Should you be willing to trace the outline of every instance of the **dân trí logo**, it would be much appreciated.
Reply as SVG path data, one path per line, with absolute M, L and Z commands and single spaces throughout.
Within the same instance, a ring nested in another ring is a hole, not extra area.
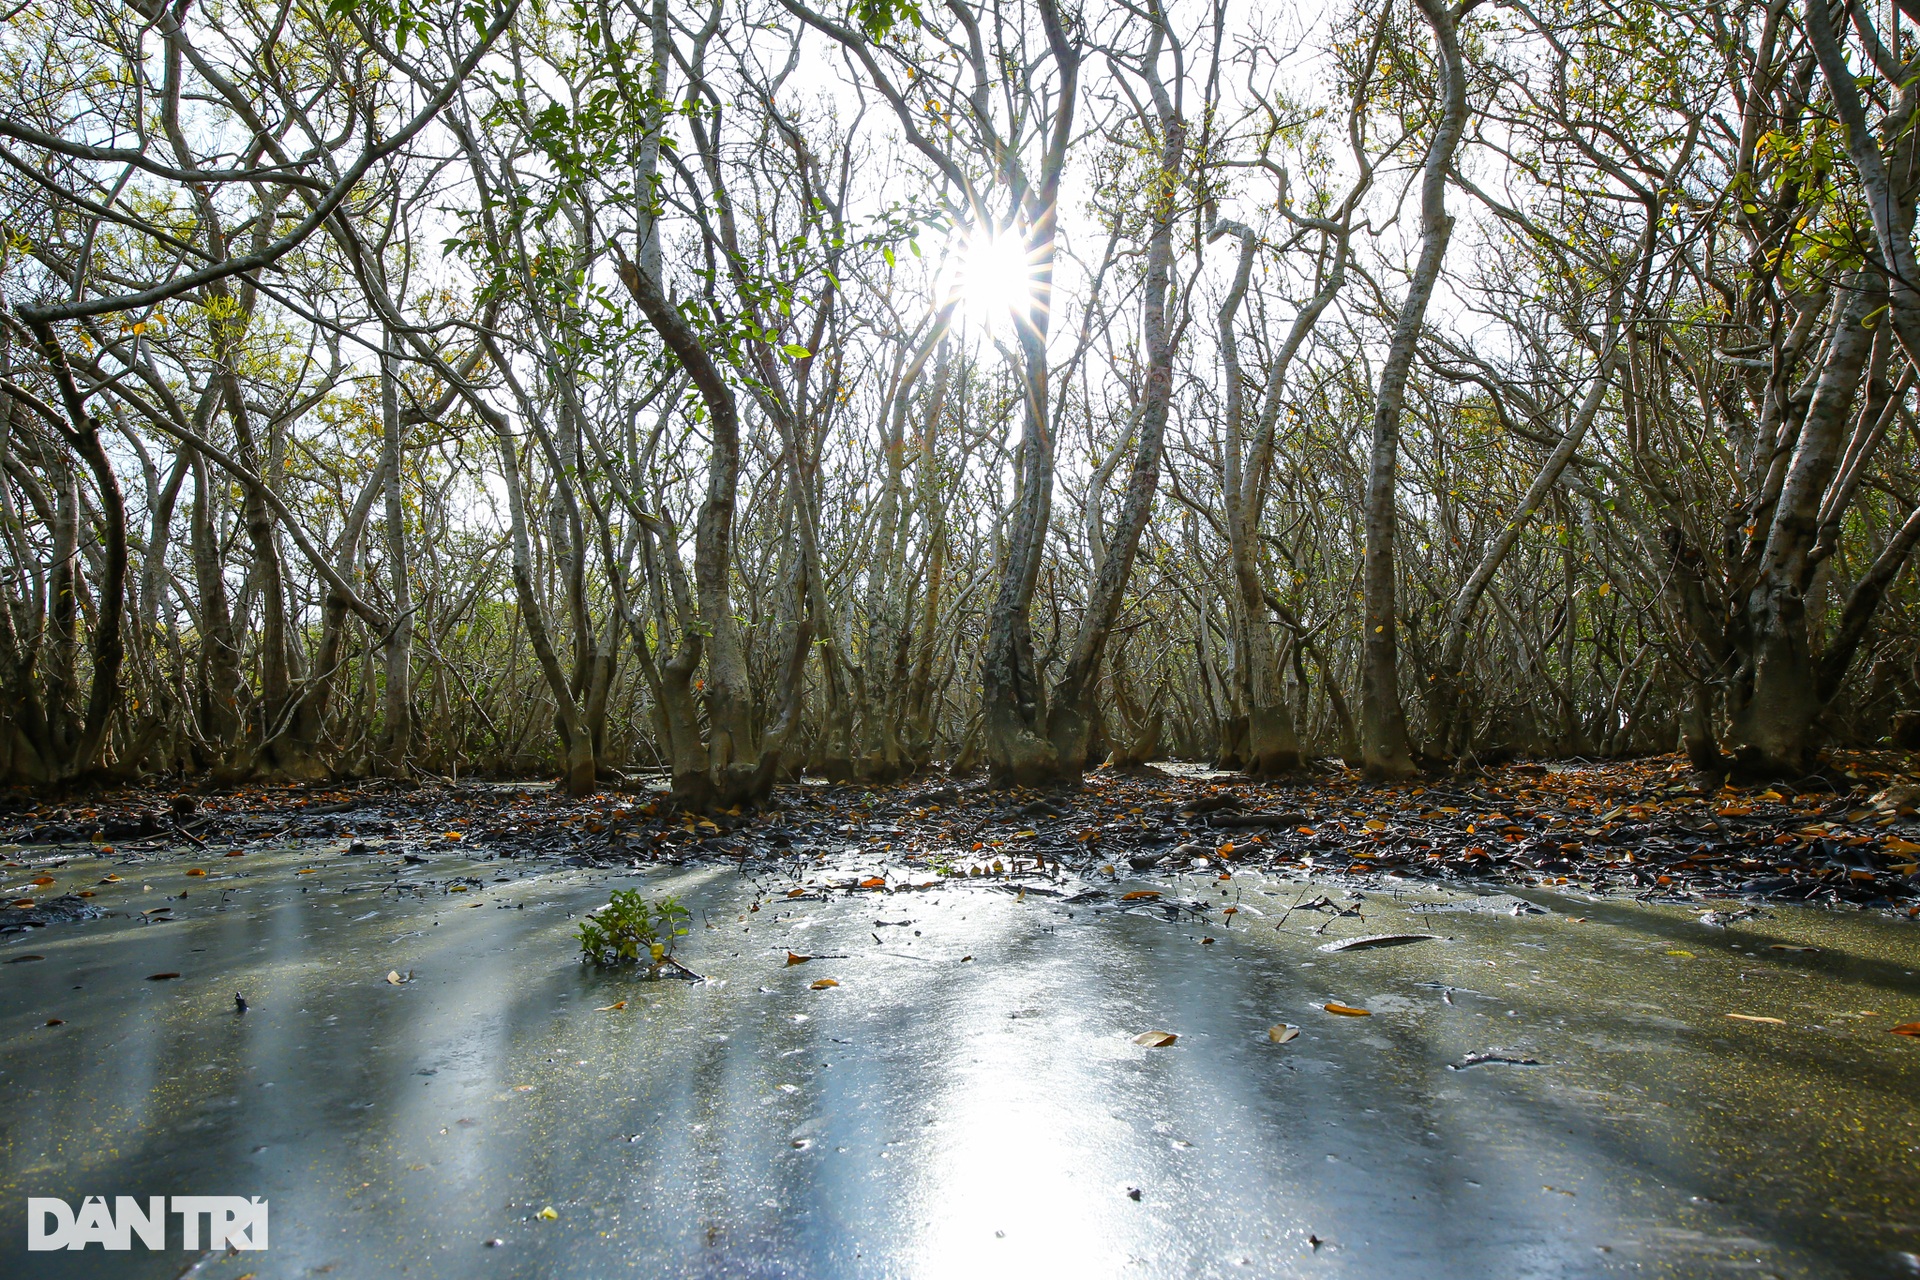
M 110 1208 L 104 1196 L 88 1196 L 76 1210 L 61 1198 L 28 1197 L 28 1251 L 83 1250 L 95 1243 L 110 1251 L 129 1251 L 137 1237 L 147 1250 L 164 1250 L 168 1211 L 180 1217 L 183 1249 L 201 1250 L 202 1220 L 206 1223 L 208 1249 L 264 1250 L 268 1248 L 268 1202 L 258 1197 L 210 1196 L 136 1197 L 118 1196 Z

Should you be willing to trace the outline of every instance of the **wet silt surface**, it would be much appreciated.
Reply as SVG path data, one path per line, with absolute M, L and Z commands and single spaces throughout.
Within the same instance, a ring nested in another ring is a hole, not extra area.
M 58 868 L 53 893 L 90 884 L 106 917 L 0 940 L 0 1270 L 11 1277 L 176 1276 L 199 1254 L 102 1251 L 26 1253 L 26 1196 L 227 1194 L 271 1202 L 270 1249 L 201 1259 L 200 1276 L 1273 1276 L 1920 1275 L 1920 1041 L 1887 1032 L 1920 1016 L 1920 928 L 1879 917 L 1778 907 L 1715 929 L 1687 909 L 1528 891 L 1539 912 L 1511 914 L 1515 900 L 1413 885 L 1385 892 L 1210 870 L 1151 883 L 1165 898 L 1121 901 L 1134 882 L 1018 886 L 888 875 L 889 891 L 839 889 L 869 872 L 542 868 L 438 854 L 427 868 L 307 849 L 136 869 L 82 856 Z M 577 964 L 577 918 L 623 887 L 677 895 L 694 913 L 679 954 L 705 982 L 652 981 Z M 1439 935 L 1405 946 L 1326 953 L 1330 941 L 1393 931 Z M 1162 1049 L 1134 1043 L 1148 1029 L 1178 1034 Z

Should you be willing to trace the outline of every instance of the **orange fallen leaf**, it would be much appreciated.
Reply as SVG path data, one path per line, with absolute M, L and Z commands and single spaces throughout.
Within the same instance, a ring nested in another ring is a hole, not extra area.
M 840 985 L 835 979 L 829 978 L 821 978 L 810 984 L 812 990 L 819 990 L 836 987 Z
M 454 841 L 458 841 L 462 839 L 461 833 L 448 831 L 443 833 L 443 837 L 448 840 Z
M 207 871 L 204 868 L 194 867 L 186 870 L 184 874 L 191 877 L 203 877 L 207 875 Z
M 815 957 L 787 951 L 786 964 L 789 966 L 806 963 Z
M 628 1001 L 622 1000 L 607 1006 L 597 1007 L 594 1011 L 608 1011 L 625 1010 Z
M 1159 891 L 1149 890 L 1135 890 L 1122 895 L 1121 901 L 1131 901 L 1157 899 L 1162 895 Z
M 1144 1047 L 1155 1048 L 1169 1046 L 1176 1042 L 1179 1036 L 1175 1033 L 1161 1031 L 1146 1031 L 1133 1038 L 1135 1043 Z
M 873 876 L 875 877 L 869 877 L 859 882 L 858 888 L 885 888 L 886 882 L 883 877 Z
M 32 908 L 35 904 L 35 900 L 30 898 L 20 898 L 12 901 L 10 905 L 15 908 L 23 909 Z
M 793 898 L 804 896 L 805 890 L 801 888 L 795 888 L 787 892 L 786 897 Z
M 53 877 L 44 875 L 31 880 L 32 885 L 43 887 L 52 885 L 56 882 Z
M 1332 1002 L 1328 1002 L 1321 1006 L 1325 1012 L 1342 1016 L 1359 1017 L 1371 1016 L 1370 1011 L 1365 1009 Z
M 1920 1022 L 1912 1022 L 1889 1028 L 1892 1034 L 1910 1037 L 1920 1037 Z

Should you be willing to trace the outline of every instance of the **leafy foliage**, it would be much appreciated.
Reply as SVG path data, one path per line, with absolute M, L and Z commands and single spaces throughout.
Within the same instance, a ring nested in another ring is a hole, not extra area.
M 615 890 L 606 906 L 582 921 L 577 930 L 583 962 L 603 966 L 643 962 L 656 965 L 671 955 L 675 939 L 688 933 L 685 922 L 690 916 L 689 910 L 669 894 L 650 904 L 639 890 Z
M 903 20 L 917 30 L 922 24 L 921 14 L 913 0 L 854 0 L 849 13 L 872 41 L 879 42 L 892 32 Z

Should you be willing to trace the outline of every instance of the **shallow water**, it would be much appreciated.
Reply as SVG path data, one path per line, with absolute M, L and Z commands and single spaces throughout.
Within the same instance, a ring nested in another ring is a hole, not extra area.
M 1715 930 L 1686 909 L 1528 893 L 1545 915 L 1423 909 L 1472 901 L 1424 887 L 1364 896 L 1249 874 L 1136 884 L 1217 908 L 1199 922 L 1149 903 L 1077 901 L 975 885 L 787 900 L 792 879 L 704 867 L 613 874 L 438 856 L 425 868 L 306 849 L 193 864 L 70 862 L 49 894 L 121 872 L 93 901 L 115 915 L 0 940 L 0 983 L 0 1270 L 9 1276 L 177 1276 L 192 1254 L 25 1253 L 25 1196 L 236 1194 L 272 1202 L 270 1251 L 206 1259 L 199 1276 L 312 1276 L 1212 1276 L 1920 1275 L 1920 1041 L 1886 1032 L 1920 1016 L 1920 926 L 1789 908 Z M 695 908 L 680 954 L 707 982 L 656 982 L 581 967 L 571 934 L 579 913 L 634 884 Z M 1329 954 L 1326 941 L 1381 932 L 1434 932 L 1442 940 Z M 1359 916 L 1285 911 L 1322 891 Z M 1455 1067 L 1485 1052 L 1539 1063 Z M 1165 1049 L 1132 1042 L 1150 1028 L 1179 1034 Z M 1365 1019 L 1322 1012 L 1328 1000 L 1370 1009 Z M 137 913 L 164 904 L 181 918 L 153 924 Z M 1303 1029 L 1286 1045 L 1267 1036 L 1282 1022 Z

